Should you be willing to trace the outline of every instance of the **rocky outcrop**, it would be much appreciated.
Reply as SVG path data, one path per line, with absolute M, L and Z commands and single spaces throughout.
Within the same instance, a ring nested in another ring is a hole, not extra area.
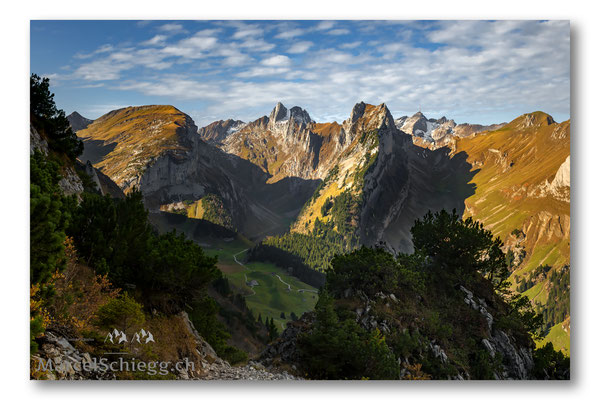
M 246 124 L 242 121 L 238 120 L 229 119 L 224 121 L 222 120 L 216 121 L 206 126 L 199 129 L 198 133 L 202 139 L 213 144 L 218 145 L 222 144 L 225 139 L 230 135 L 238 131 L 243 128 Z
M 40 151 L 43 155 L 48 155 L 49 150 L 47 141 L 41 137 L 37 130 L 30 124 L 30 154 L 34 154 L 35 150 Z
M 534 366 L 532 348 L 519 345 L 515 339 L 510 337 L 503 331 L 494 327 L 494 318 L 488 310 L 488 307 L 484 299 L 474 299 L 473 292 L 460 285 L 460 289 L 465 295 L 464 302 L 475 310 L 481 313 L 487 322 L 488 328 L 488 337 L 482 339 L 481 343 L 493 359 L 498 352 L 502 357 L 502 370 L 494 372 L 497 379 L 516 379 L 523 380 L 532 379 L 531 372 Z
M 79 196 L 84 191 L 83 184 L 80 178 L 72 165 L 66 165 L 62 167 L 61 174 L 61 179 L 58 184 L 61 189 L 66 196 L 74 195 Z M 31 124 L 30 127 L 30 154 L 34 154 L 35 151 L 39 151 L 45 155 L 49 155 L 49 148 L 48 143 Z
M 68 196 L 73 195 L 79 196 L 84 190 L 83 184 L 80 178 L 72 166 L 63 167 L 63 169 L 61 172 L 62 178 L 58 184 L 62 190 L 64 194 Z
M 97 173 L 96 174 L 96 170 L 93 166 L 89 160 L 85 163 L 85 170 L 86 174 L 90 177 L 92 181 L 100 192 L 100 194 L 104 195 L 105 193 L 100 182 L 100 180 Z
M 92 358 L 89 353 L 79 351 L 65 338 L 51 331 L 47 331 L 42 338 L 43 342 L 38 353 L 31 356 L 31 376 L 35 379 L 62 380 L 110 380 L 115 379 L 115 374 L 102 367 L 98 361 Z
M 285 372 L 281 373 L 274 373 L 267 371 L 263 365 L 257 362 L 251 361 L 246 365 L 233 367 L 226 361 L 221 359 L 214 350 L 199 334 L 189 319 L 187 313 L 183 312 L 180 315 L 184 321 L 188 329 L 195 339 L 197 347 L 196 351 L 201 358 L 201 370 L 191 375 L 184 372 L 179 374 L 178 379 L 185 379 L 218 380 L 293 380 L 298 378 Z
M 281 365 L 291 365 L 293 370 L 298 368 L 295 366 L 299 361 L 299 355 L 297 345 L 297 339 L 299 334 L 308 332 L 314 322 L 314 313 L 305 313 L 296 321 L 288 322 L 286 327 L 279 337 L 273 342 L 268 345 L 258 358 L 266 367 L 275 369 Z
M 550 185 L 550 189 L 556 192 L 566 187 L 570 187 L 570 154 L 559 168 L 553 180 Z

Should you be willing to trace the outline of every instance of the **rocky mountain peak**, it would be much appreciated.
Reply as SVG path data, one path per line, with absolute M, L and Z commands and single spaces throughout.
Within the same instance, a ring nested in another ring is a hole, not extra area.
M 230 119 L 224 120 L 216 121 L 206 126 L 199 129 L 198 133 L 203 140 L 216 144 L 221 144 L 227 137 L 245 127 L 247 125 L 243 121 Z
M 84 129 L 94 121 L 92 120 L 84 117 L 80 114 L 78 112 L 74 111 L 74 112 L 68 115 L 67 118 L 72 129 L 72 130 L 76 132 L 80 130 Z
M 351 115 L 351 122 L 353 123 L 363 116 L 364 113 L 366 108 L 366 104 L 365 103 L 361 101 L 360 103 L 355 104 L 355 105 L 352 110 Z
M 276 122 L 289 119 L 288 110 L 281 102 L 278 102 L 272 111 L 269 117 L 270 121 L 275 122 Z
M 281 102 L 278 102 L 270 114 L 269 118 L 269 122 L 272 124 L 277 122 L 281 123 L 286 122 L 292 119 L 300 125 L 304 124 L 306 125 L 314 122 L 311 118 L 307 111 L 298 106 L 295 106 L 289 109 L 284 106 Z
M 540 111 L 536 111 L 536 112 L 524 114 L 518 117 L 507 125 L 510 127 L 512 127 L 523 129 L 535 127 L 539 127 L 548 126 L 556 123 L 550 115 Z

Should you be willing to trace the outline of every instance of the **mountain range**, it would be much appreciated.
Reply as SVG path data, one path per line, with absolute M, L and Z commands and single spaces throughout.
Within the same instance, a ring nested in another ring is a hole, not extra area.
M 249 122 L 234 120 L 217 121 L 198 129 L 190 117 L 171 106 L 129 107 L 112 111 L 92 122 L 73 112 L 68 119 L 86 145 L 81 161 L 88 161 L 118 184 L 125 193 L 137 187 L 143 194 L 146 205 L 153 213 L 161 209 L 179 209 L 211 195 L 217 196 L 236 230 L 257 243 L 267 237 L 292 233 L 309 236 L 319 229 L 330 229 L 349 243 L 371 246 L 383 243 L 392 251 L 412 251 L 410 227 L 429 210 L 454 209 L 465 218 L 471 216 L 504 241 L 506 250 L 514 254 L 513 289 L 524 288 L 520 283 L 527 281 L 526 293 L 541 309 L 551 302 L 551 273 L 570 263 L 570 121 L 559 123 L 543 112 L 524 114 L 510 122 L 487 126 L 457 123 L 446 118 L 429 119 L 420 112 L 395 119 L 385 105 L 371 105 L 360 102 L 353 107 L 347 119 L 341 122 L 317 123 L 299 106 L 288 108 L 278 102 L 269 115 Z M 567 316 L 554 317 L 553 324 L 563 326 Z M 548 265 L 551 271 L 540 275 L 537 267 Z

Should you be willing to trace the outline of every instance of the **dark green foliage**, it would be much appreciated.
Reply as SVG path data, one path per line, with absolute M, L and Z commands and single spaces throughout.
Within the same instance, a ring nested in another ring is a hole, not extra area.
M 377 292 L 390 293 L 398 286 L 399 267 L 393 256 L 381 249 L 376 250 L 364 247 L 349 254 L 335 256 L 332 261 L 332 267 L 327 272 L 327 279 L 328 287 L 333 295 L 339 295 L 346 289 L 361 290 L 368 296 L 374 296 Z
M 133 190 L 123 201 L 84 192 L 82 201 L 75 211 L 73 224 L 69 229 L 69 234 L 73 236 L 79 254 L 99 273 L 107 273 L 112 281 L 119 286 L 133 285 L 143 293 L 143 299 L 146 305 L 172 312 L 181 309 L 186 302 L 191 302 L 196 294 L 221 275 L 215 265 L 216 259 L 205 256 L 202 248 L 184 237 L 173 232 L 161 235 L 154 233 L 147 221 L 147 212 L 143 205 L 141 193 Z
M 32 123 L 38 130 L 46 134 L 50 148 L 60 153 L 65 153 L 71 160 L 75 160 L 83 151 L 83 144 L 72 130 L 63 110 L 57 109 L 54 99 L 54 94 L 49 91 L 49 79 L 40 77 L 33 73 L 30 78 L 30 111 Z
M 247 354 L 241 350 L 233 346 L 228 345 L 227 341 L 231 336 L 227 331 L 225 326 L 217 319 L 217 314 L 220 310 L 218 305 L 211 297 L 203 297 L 192 304 L 192 310 L 189 314 L 190 319 L 202 337 L 210 344 L 220 357 L 225 359 L 232 364 L 244 362 L 247 360 Z
M 286 319 L 285 313 L 283 312 L 281 312 L 280 317 L 280 318 L 285 319 Z
M 61 178 L 58 164 L 49 160 L 37 151 L 30 159 L 30 278 L 32 284 L 46 282 L 56 270 L 61 270 L 64 266 L 64 249 L 65 231 L 71 218 L 71 210 L 74 206 L 75 200 L 63 196 L 58 184 Z
M 290 319 L 293 321 L 297 321 L 298 319 L 297 315 L 292 311 L 290 314 Z
M 213 281 L 212 284 L 213 288 L 220 294 L 225 297 L 229 296 L 233 293 L 230 287 L 229 281 L 226 277 L 222 276 Z
M 127 333 L 129 328 L 138 326 L 144 323 L 145 319 L 145 316 L 143 312 L 142 305 L 138 303 L 126 293 L 120 297 L 112 299 L 106 304 L 99 308 L 96 314 L 97 318 L 97 325 L 107 330 L 117 328 Z
M 225 206 L 222 199 L 218 195 L 212 194 L 208 194 L 202 198 L 201 203 L 204 210 L 203 219 L 218 225 L 225 227 L 229 229 L 234 230 L 233 224 L 231 216 L 229 212 Z
M 535 350 L 533 355 L 534 361 L 534 365 L 533 374 L 536 379 L 570 380 L 570 358 L 565 356 L 562 352 L 554 350 L 552 343 L 546 343 L 546 345 L 540 348 Z
M 400 261 L 384 250 L 363 247 L 351 253 L 335 256 L 332 261 L 332 268 L 327 271 L 327 287 L 331 294 L 338 298 L 347 288 L 354 291 L 361 290 L 368 296 L 374 296 L 377 292 L 392 293 L 401 286 L 421 291 L 423 286 L 424 274 L 423 270 L 410 262 L 414 257 L 405 255 Z
M 330 266 L 330 260 L 336 255 L 346 253 L 358 247 L 359 241 L 357 233 L 357 225 L 356 221 L 360 203 L 359 199 L 348 190 L 332 199 L 328 197 L 321 209 L 322 215 L 331 214 L 331 219 L 325 223 L 320 218 L 315 219 L 313 230 L 308 234 L 290 232 L 280 236 L 269 237 L 263 241 L 262 245 L 275 247 L 300 258 L 304 264 L 318 271 L 325 272 Z M 335 167 L 322 184 L 325 184 L 338 175 Z M 309 204 L 315 199 L 311 199 L 305 204 Z M 318 188 L 315 195 L 321 190 Z
M 358 247 L 359 242 L 355 227 L 352 223 L 352 216 L 358 208 L 357 200 L 348 192 L 344 192 L 333 200 L 330 212 L 332 219 L 326 223 L 317 218 L 314 224 L 313 230 L 309 235 L 293 232 L 287 233 L 282 236 L 269 237 L 263 241 L 264 245 L 278 248 L 301 258 L 302 262 L 315 270 L 323 272 L 330 268 L 330 261 L 336 255 L 346 253 Z
M 457 273 L 462 280 L 467 280 L 475 274 L 480 273 L 493 283 L 497 290 L 504 290 L 507 286 L 507 279 L 510 274 L 506 261 L 506 255 L 501 251 L 502 243 L 499 238 L 494 239 L 491 231 L 484 229 L 482 224 L 469 218 L 463 221 L 454 209 L 451 214 L 444 210 L 434 213 L 428 212 L 422 219 L 418 219 L 411 229 L 415 251 L 420 252 L 430 257 L 434 266 L 452 273 Z
M 269 340 L 272 341 L 278 337 L 278 331 L 273 319 L 274 318 L 269 319 L 268 316 L 265 321 L 265 325 L 267 329 L 269 337 Z
M 552 267 L 547 265 L 540 265 L 534 270 L 530 273 L 524 278 L 520 278 L 519 276 L 516 276 L 515 279 L 517 283 L 517 291 L 522 293 L 534 286 L 539 282 L 544 281 L 548 276 L 548 272 L 551 271 Z
M 516 340 L 518 346 L 533 347 L 532 335 L 539 331 L 540 316 L 534 312 L 528 300 L 516 297 L 509 300 L 505 292 L 507 264 L 505 256 L 500 250 L 503 245 L 479 224 L 469 220 L 463 221 L 455 214 L 442 213 L 430 214 L 415 224 L 415 254 L 399 254 L 397 258 L 381 249 L 362 248 L 333 258 L 331 269 L 327 270 L 325 291 L 315 309 L 316 321 L 307 332 L 299 337 L 298 345 L 301 351 L 302 367 L 309 377 L 324 379 L 335 377 L 339 378 L 374 377 L 378 374 L 364 374 L 368 361 L 361 359 L 361 367 L 354 368 L 356 359 L 368 354 L 358 343 L 379 343 L 377 360 L 387 360 L 385 348 L 392 353 L 389 372 L 399 365 L 395 360 L 401 358 L 403 367 L 420 370 L 434 379 L 448 379 L 466 371 L 472 379 L 493 379 L 504 370 L 500 351 L 492 358 L 480 341 L 489 336 L 489 327 L 483 314 L 465 303 L 461 284 L 473 292 L 473 299 L 486 303 L 486 309 L 494 314 L 494 329 L 501 329 Z M 386 338 L 382 337 L 376 327 L 364 330 L 374 322 L 388 327 Z M 449 359 L 439 356 L 433 345 L 439 345 Z M 357 324 L 357 315 L 363 315 L 369 309 L 367 318 L 361 316 Z M 366 307 L 364 294 L 370 299 Z M 368 341 L 364 335 L 373 335 Z
M 548 300 L 546 304 L 541 310 L 544 331 L 548 331 L 553 326 L 564 321 L 570 313 L 570 298 L 568 294 L 570 293 L 570 266 L 567 265 L 550 273 L 548 285 L 549 285 Z
M 315 308 L 316 320 L 310 333 L 299 335 L 298 340 L 298 345 L 302 367 L 309 377 L 316 379 L 397 379 L 399 375 L 399 367 L 392 352 L 387 345 L 384 338 L 379 331 L 367 332 L 356 323 L 353 318 L 341 319 L 335 311 L 333 300 L 326 292 L 322 292 Z
M 500 353 L 496 353 L 494 357 L 491 356 L 488 351 L 484 349 L 477 350 L 469 355 L 469 363 L 471 378 L 477 380 L 494 380 L 495 379 L 494 371 L 498 371 L 501 367 L 502 358 Z
M 535 339 L 541 339 L 543 331 L 542 330 L 543 322 L 542 315 L 536 313 L 528 297 L 516 293 L 507 297 L 507 301 L 509 306 L 509 311 L 506 315 L 499 317 L 496 323 L 499 328 L 513 331 L 517 331 L 520 329 L 524 329 Z
M 35 339 L 43 334 L 45 330 L 43 324 L 43 317 L 38 315 L 34 316 L 30 319 L 30 353 L 33 354 L 38 351 L 39 346 Z
M 348 191 L 346 191 L 335 197 L 331 211 L 333 226 L 346 240 L 351 240 L 355 232 L 355 228 L 352 224 L 352 216 L 356 214 L 358 209 L 358 202 L 354 196 Z
M 329 198 L 327 198 L 321 208 L 321 214 L 324 216 L 326 216 L 333 205 L 333 201 L 332 203 L 330 196 Z
M 324 272 L 330 267 L 330 261 L 335 255 L 345 253 L 356 247 L 357 243 L 356 239 L 349 241 L 330 227 L 316 220 L 313 234 L 308 235 L 297 233 L 287 233 L 282 236 L 269 237 L 263 241 L 264 245 L 278 248 L 299 257 L 303 263 L 316 270 Z

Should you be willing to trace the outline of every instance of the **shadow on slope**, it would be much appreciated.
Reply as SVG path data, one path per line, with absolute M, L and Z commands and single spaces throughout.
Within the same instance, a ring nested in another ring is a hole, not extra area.
M 417 146 L 411 143 L 405 145 L 408 173 L 405 191 L 401 195 L 405 196 L 400 209 L 395 215 L 390 215 L 391 220 L 383 232 L 383 240 L 397 250 L 404 252 L 412 252 L 413 249 L 410 230 L 416 219 L 420 218 L 428 211 L 434 212 L 443 209 L 450 211 L 456 209 L 457 213 L 462 216 L 465 210 L 465 200 L 475 193 L 476 185 L 471 181 L 480 170 L 472 170 L 472 165 L 467 162 L 467 155 L 464 151 L 452 155 L 450 149 L 445 147 L 433 150 Z

